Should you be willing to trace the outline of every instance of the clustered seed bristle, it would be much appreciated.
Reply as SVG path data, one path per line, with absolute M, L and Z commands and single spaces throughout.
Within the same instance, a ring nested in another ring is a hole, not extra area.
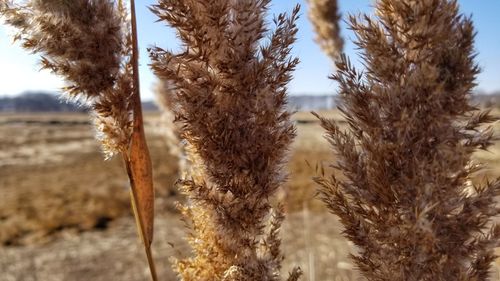
M 0 7 L 0 15 L 4 18 L 6 23 L 18 29 L 14 40 L 19 40 L 24 48 L 41 55 L 41 64 L 43 69 L 47 69 L 60 76 L 69 84 L 63 89 L 67 99 L 76 99 L 87 103 L 94 112 L 96 125 L 99 131 L 98 137 L 102 140 L 104 151 L 107 156 L 126 150 L 130 138 L 132 117 L 131 107 L 132 82 L 130 64 L 130 43 L 129 28 L 125 10 L 121 2 L 117 5 L 111 0 L 29 0 L 17 5 L 9 1 L 5 1 Z
M 340 24 L 341 16 L 339 12 L 337 0 L 308 0 L 309 6 L 309 18 L 312 23 L 316 33 L 316 40 L 320 47 L 333 61 L 337 60 L 343 52 L 344 41 L 341 35 Z
M 174 108 L 175 104 L 174 100 L 175 94 L 174 87 L 176 86 L 166 80 L 161 80 L 157 82 L 155 88 L 156 104 L 159 106 L 162 113 L 158 130 L 163 135 L 170 154 L 178 159 L 178 165 L 179 173 L 183 178 L 188 170 L 188 163 L 186 157 L 186 150 L 183 143 L 181 142 L 180 129 L 175 120 Z
M 337 161 L 336 167 L 343 171 L 344 177 L 318 177 L 321 196 L 331 211 L 339 216 L 345 228 L 344 233 L 360 250 L 352 257 L 363 275 L 369 280 L 488 280 L 490 265 L 495 259 L 494 248 L 500 245 L 500 228 L 491 220 L 500 214 L 497 202 L 500 191 L 500 179 L 470 185 L 470 181 L 480 168 L 471 159 L 472 153 L 478 149 L 486 149 L 493 141 L 491 128 L 485 125 L 496 119 L 487 112 L 477 113 L 469 100 L 479 70 L 474 61 L 474 29 L 471 19 L 460 15 L 456 0 L 378 0 L 376 6 L 377 19 L 366 16 L 361 19 L 351 16 L 351 26 L 357 35 L 357 45 L 364 51 L 363 56 L 366 73 L 357 72 L 345 56 L 337 62 L 338 72 L 331 77 L 340 84 L 341 109 L 348 123 L 348 130 L 343 132 L 333 120 L 319 119 L 334 150 Z
M 180 186 L 189 199 L 190 205 L 180 207 L 184 215 L 189 218 L 192 231 L 189 241 L 194 251 L 194 257 L 176 261 L 174 266 L 182 280 L 279 280 L 282 257 L 277 234 L 282 220 L 282 209 L 276 210 L 277 214 L 272 216 L 269 200 L 285 179 L 283 168 L 285 154 L 295 135 L 295 130 L 286 107 L 287 85 L 298 60 L 290 57 L 291 47 L 295 40 L 298 8 L 289 16 L 282 14 L 275 19 L 276 29 L 270 36 L 270 41 L 264 46 L 261 42 L 267 31 L 264 19 L 270 0 L 250 0 L 234 1 L 228 0 L 206 1 L 202 0 L 188 1 L 161 0 L 151 8 L 157 16 L 175 28 L 185 47 L 183 52 L 176 54 L 157 48 L 151 49 L 152 68 L 159 77 L 173 82 L 175 86 L 174 108 L 177 120 L 181 125 L 181 136 L 186 139 L 188 154 L 196 167 L 190 177 L 181 181 Z M 296 270 L 289 280 L 296 280 L 299 274 Z M 272 226 L 266 231 L 267 224 Z

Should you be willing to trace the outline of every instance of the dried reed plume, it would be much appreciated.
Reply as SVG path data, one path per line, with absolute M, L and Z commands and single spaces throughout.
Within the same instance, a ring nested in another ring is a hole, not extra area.
M 471 19 L 460 15 L 457 2 L 453 0 L 378 0 L 376 6 L 376 20 L 366 16 L 361 19 L 350 16 L 351 26 L 358 36 L 357 45 L 364 50 L 363 59 L 367 69 L 364 73 L 357 72 L 345 56 L 337 63 L 338 71 L 331 77 L 340 83 L 341 109 L 349 126 L 345 132 L 333 121 L 319 118 L 338 159 L 335 167 L 343 171 L 344 177 L 317 177 L 322 198 L 332 212 L 339 216 L 345 228 L 344 233 L 360 250 L 352 258 L 363 275 L 370 280 L 487 280 L 491 263 L 495 260 L 494 248 L 499 245 L 500 227 L 493 224 L 492 219 L 500 213 L 500 208 L 495 204 L 500 191 L 500 180 L 488 181 L 481 185 L 474 185 L 473 192 L 469 191 L 468 182 L 482 167 L 471 160 L 472 153 L 478 149 L 487 149 L 493 140 L 491 127 L 484 125 L 494 120 L 488 112 L 478 112 L 469 102 L 478 68 L 474 61 L 474 31 Z
M 273 210 L 269 201 L 286 177 L 283 171 L 284 157 L 296 133 L 286 108 L 286 86 L 299 59 L 290 58 L 291 46 L 294 42 L 297 31 L 298 6 L 289 17 L 282 13 L 275 20 L 277 27 L 266 44 L 260 44 L 267 31 L 265 17 L 270 0 L 247 0 L 237 1 L 223 0 L 209 1 L 199 0 L 187 1 L 161 0 L 151 9 L 159 18 L 175 28 L 185 48 L 183 52 L 176 54 L 157 48 L 151 50 L 152 68 L 159 77 L 173 82 L 175 86 L 174 110 L 178 121 L 181 125 L 181 134 L 188 144 L 188 154 L 194 157 L 197 168 L 190 177 L 180 181 L 181 190 L 189 197 L 189 205 L 179 207 L 189 222 L 191 231 L 188 239 L 194 251 L 193 257 L 175 261 L 174 268 L 183 280 L 279 280 L 283 256 L 280 251 L 279 229 L 284 217 L 281 206 Z M 297 268 L 288 279 L 296 280 L 300 274 Z
M 308 0 L 309 6 L 309 18 L 312 23 L 316 33 L 316 41 L 324 52 L 334 61 L 339 58 L 343 50 L 344 41 L 342 38 L 340 30 L 340 24 L 341 16 L 338 10 L 338 5 L 337 0 Z
M 99 138 L 106 156 L 110 157 L 118 153 L 123 157 L 131 185 L 132 204 L 148 257 L 153 279 L 157 280 L 150 249 L 153 232 L 153 193 L 151 163 L 144 135 L 139 89 L 134 4 L 131 0 L 131 21 L 127 20 L 128 14 L 122 1 L 98 0 L 24 0 L 21 5 L 14 5 L 12 1 L 4 1 L 0 7 L 0 15 L 4 18 L 6 23 L 18 29 L 14 39 L 21 41 L 23 47 L 31 52 L 40 54 L 42 68 L 47 69 L 64 78 L 68 84 L 64 89 L 64 95 L 69 99 L 76 99 L 88 105 L 92 110 Z
M 156 103 L 159 107 L 162 113 L 159 126 L 158 127 L 159 132 L 164 138 L 170 155 L 178 159 L 178 166 L 179 174 L 183 177 L 185 176 L 188 169 L 185 147 L 181 140 L 179 124 L 175 122 L 174 105 L 174 99 L 175 95 L 173 83 L 165 80 L 161 80 L 156 83 L 154 91 L 156 98 Z
M 23 2 L 23 5 L 15 5 L 10 1 L 6 1 L 0 11 L 7 24 L 16 28 L 15 40 L 21 41 L 22 47 L 30 51 L 41 55 L 41 66 L 64 78 L 68 84 L 64 89 L 67 99 L 78 99 L 87 103 L 93 109 L 96 124 L 105 154 L 109 157 L 117 153 L 126 151 L 132 130 L 132 104 L 131 100 L 132 86 L 132 80 L 130 60 L 131 48 L 124 40 L 129 28 L 125 18 L 124 9 L 118 12 L 112 1 L 100 1 L 78 0 L 74 1 L 52 0 L 32 0 Z

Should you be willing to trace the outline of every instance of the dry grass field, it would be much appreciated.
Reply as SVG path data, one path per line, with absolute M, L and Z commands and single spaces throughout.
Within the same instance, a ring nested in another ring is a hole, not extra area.
M 29 280 L 57 281 L 61 280 L 135 280 L 148 280 L 147 265 L 142 257 L 143 253 L 135 231 L 135 225 L 129 208 L 128 181 L 119 159 L 104 161 L 97 142 L 93 138 L 94 132 L 86 116 L 77 114 L 36 114 L 0 115 L 0 281 Z M 297 264 L 304 270 L 304 280 L 359 280 L 349 262 L 347 254 L 351 247 L 340 234 L 341 228 L 333 216 L 327 213 L 321 203 L 314 198 L 315 187 L 311 179 L 323 164 L 329 174 L 328 163 L 332 156 L 327 143 L 322 137 L 323 131 L 310 113 L 300 112 L 295 115 L 298 135 L 291 152 L 289 168 L 290 176 L 286 188 L 278 195 L 285 200 L 288 214 L 282 230 L 284 252 L 286 256 L 283 271 L 287 271 Z M 176 280 L 175 276 L 169 266 L 169 257 L 186 255 L 189 250 L 183 240 L 185 227 L 174 207 L 174 202 L 183 199 L 176 191 L 174 183 L 177 178 L 177 160 L 170 155 L 161 134 L 157 130 L 158 114 L 149 114 L 146 119 L 146 126 L 154 167 L 157 198 L 157 209 L 154 250 L 161 280 Z M 478 175 L 476 181 L 483 180 L 485 176 L 500 176 L 500 142 L 488 152 L 477 153 L 476 157 L 490 165 L 486 175 Z M 323 113 L 339 120 L 339 112 L 333 111 Z M 496 272 L 492 280 L 500 280 Z M 137 259 L 145 262 L 138 264 Z

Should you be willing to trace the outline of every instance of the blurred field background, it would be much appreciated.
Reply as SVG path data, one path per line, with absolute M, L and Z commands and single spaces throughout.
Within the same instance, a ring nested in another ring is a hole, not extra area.
M 88 117 L 80 113 L 28 113 L 0 114 L 0 281 L 73 280 L 148 280 L 148 273 L 142 249 L 138 240 L 129 204 L 128 181 L 119 158 L 104 161 Z M 310 112 L 299 112 L 294 115 L 298 135 L 290 153 L 288 185 L 278 194 L 286 203 L 287 216 L 282 232 L 285 260 L 283 272 L 298 264 L 304 272 L 303 280 L 360 280 L 348 259 L 348 251 L 352 248 L 340 234 L 341 228 L 335 217 L 327 212 L 320 201 L 314 198 L 316 188 L 311 178 L 324 166 L 327 174 L 333 172 L 327 167 L 334 157 L 322 135 L 323 131 Z M 177 280 L 170 267 L 169 258 L 173 256 L 182 257 L 190 252 L 183 239 L 186 230 L 173 203 L 184 200 L 173 185 L 178 177 L 177 160 L 170 155 L 161 131 L 159 113 L 147 113 L 146 128 L 154 166 L 157 210 L 154 249 L 155 256 L 161 280 Z M 476 181 L 500 175 L 500 141 L 491 150 L 477 153 L 474 157 L 490 165 L 484 174 L 477 175 Z M 341 116 L 337 110 L 320 112 L 341 121 Z M 491 280 L 500 280 L 497 270 Z M 500 115 L 500 109 L 494 109 L 495 114 Z M 500 135 L 500 124 L 495 129 Z

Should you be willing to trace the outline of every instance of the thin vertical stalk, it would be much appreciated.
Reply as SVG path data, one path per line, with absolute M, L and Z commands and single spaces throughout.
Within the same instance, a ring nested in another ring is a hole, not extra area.
M 139 214 L 137 206 L 138 206 L 137 192 L 134 177 L 132 171 L 132 167 L 131 167 L 129 158 L 127 154 L 123 153 L 122 155 L 125 167 L 129 178 L 129 182 L 131 187 L 131 204 L 136 222 L 138 230 L 138 235 L 139 235 L 144 246 L 152 279 L 154 281 L 158 280 L 157 276 L 156 269 L 150 245 L 147 241 L 146 237 L 147 237 L 146 231 L 142 217 Z
M 308 203 L 307 201 L 303 203 L 303 218 L 304 232 L 304 236 L 305 246 L 307 254 L 307 259 L 308 269 L 309 281 L 315 281 L 316 274 L 315 269 L 315 256 L 314 249 L 312 249 L 311 244 L 311 229 L 310 218 L 311 220 L 310 213 Z
M 133 78 L 133 100 L 134 106 L 133 110 L 134 114 L 134 134 L 139 136 L 136 138 L 132 137 L 132 142 L 136 139 L 143 144 L 141 152 L 146 159 L 150 160 L 149 152 L 145 143 L 141 102 L 140 93 L 140 86 L 138 64 L 138 49 L 137 30 L 135 6 L 135 0 L 130 0 L 131 12 L 132 40 L 132 56 Z M 128 155 L 123 154 L 125 164 L 130 181 L 132 201 L 132 206 L 137 224 L 140 229 L 139 234 L 144 245 L 145 250 L 152 279 L 154 281 L 158 280 L 154 261 L 151 249 L 151 237 L 147 232 L 143 215 L 139 212 L 145 212 L 139 206 L 138 192 L 132 165 L 131 160 Z M 131 146 L 133 149 L 133 144 Z

